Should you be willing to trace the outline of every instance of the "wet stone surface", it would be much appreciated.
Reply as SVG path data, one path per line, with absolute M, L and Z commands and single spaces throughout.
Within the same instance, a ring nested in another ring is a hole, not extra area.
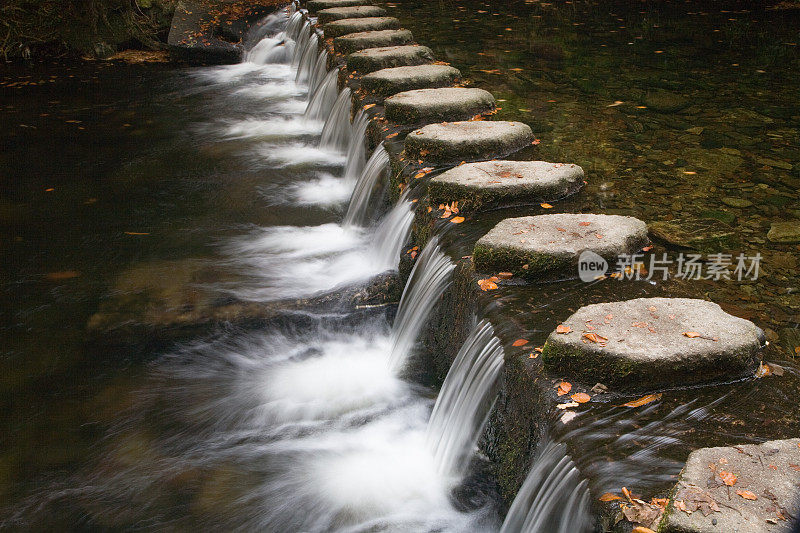
M 336 8 L 365 5 L 369 5 L 372 0 L 310 0 L 307 5 L 308 10 L 313 13 L 326 9 Z
M 334 21 L 323 25 L 323 29 L 325 38 L 337 37 L 348 34 L 369 31 L 392 29 L 400 29 L 400 23 L 396 18 L 390 17 L 368 17 L 366 18 L 344 19 Z
M 675 487 L 658 531 L 665 533 L 716 533 L 720 532 L 751 533 L 784 532 L 792 530 L 800 513 L 800 467 L 800 438 L 765 442 L 760 445 L 747 444 L 728 447 L 702 448 L 691 453 Z
M 528 203 L 551 201 L 573 194 L 584 185 L 584 173 L 582 168 L 573 164 L 552 163 L 541 161 L 486 161 L 460 165 L 435 177 L 429 182 L 428 191 L 432 204 L 458 202 L 461 208 L 474 208 L 518 205 Z
M 572 278 L 578 277 L 578 261 L 582 252 L 591 252 L 598 261 L 606 261 L 614 267 L 620 254 L 632 254 L 638 252 L 649 243 L 646 225 L 637 218 L 615 215 L 581 214 L 553 214 L 504 219 L 477 242 L 474 249 L 474 258 L 477 270 L 487 272 L 505 271 L 530 279 L 543 277 Z
M 708 218 L 691 218 L 687 217 L 650 223 L 648 227 L 653 238 L 678 247 L 705 252 L 711 252 L 730 251 L 739 245 L 739 237 L 734 227 L 720 220 Z
M 432 124 L 413 131 L 405 139 L 405 154 L 411 159 L 423 160 L 433 164 L 445 164 L 505 157 L 529 145 L 533 140 L 533 133 L 528 125 L 518 122 L 496 121 L 468 121 Z
M 758 364 L 757 354 L 764 341 L 764 333 L 751 322 L 726 313 L 715 303 L 697 299 L 681 298 L 640 298 L 626 301 L 588 305 L 579 309 L 550 334 L 543 348 L 542 356 L 546 369 L 552 374 L 574 376 L 586 382 L 600 382 L 610 387 L 626 390 L 655 390 L 704 383 L 733 380 L 752 375 Z
M 450 65 L 428 65 L 406 66 L 383 69 L 363 76 L 361 80 L 362 87 L 369 92 L 378 95 L 383 96 L 416 89 L 444 87 L 452 85 L 460 78 L 461 74 L 459 70 Z M 336 39 L 333 45 L 336 46 Z
M 350 54 L 347 58 L 347 68 L 352 71 L 367 73 L 391 67 L 420 65 L 433 62 L 433 53 L 428 47 L 416 45 L 409 45 L 405 46 L 399 46 L 372 48 Z
M 768 240 L 778 243 L 800 243 L 800 221 L 795 221 L 791 222 L 776 222 L 772 223 L 767 236 Z
M 364 5 L 362 6 L 357 6 L 330 8 L 321 10 L 317 13 L 318 21 L 323 24 L 343 19 L 349 19 L 373 17 L 382 17 L 386 15 L 386 10 L 380 7 L 372 5 Z
M 385 112 L 387 120 L 400 124 L 416 124 L 427 122 L 462 120 L 491 111 L 495 106 L 495 99 L 490 93 L 482 89 L 474 88 L 432 88 L 402 92 L 390 97 L 385 100 Z
M 409 30 L 403 29 L 397 30 L 382 30 L 361 32 L 349 34 L 334 38 L 333 44 L 335 52 L 343 54 L 349 54 L 361 50 L 369 48 L 383 47 L 404 45 L 413 41 L 413 35 Z

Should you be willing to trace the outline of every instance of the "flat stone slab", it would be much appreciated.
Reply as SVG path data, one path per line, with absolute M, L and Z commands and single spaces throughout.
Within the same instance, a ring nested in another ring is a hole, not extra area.
M 758 365 L 758 353 L 765 339 L 763 331 L 750 321 L 728 314 L 717 304 L 703 300 L 682 298 L 640 298 L 626 301 L 596 304 L 583 307 L 563 322 L 560 328 L 550 334 L 541 353 L 545 368 L 554 373 L 623 389 L 659 389 L 734 380 L 753 375 Z
M 614 267 L 620 254 L 634 254 L 649 244 L 645 223 L 633 217 L 610 215 L 564 213 L 504 219 L 476 243 L 474 250 L 475 267 L 482 271 L 507 271 L 525 278 L 578 278 L 578 264 L 580 255 L 585 251 L 592 252 Z
M 584 185 L 584 171 L 580 166 L 572 164 L 552 163 L 541 161 L 513 161 L 495 160 L 460 165 L 431 179 L 428 186 L 428 192 L 432 205 L 459 201 L 459 208 L 473 210 L 503 206 L 510 206 L 553 201 L 577 192 Z
M 690 217 L 683 217 L 670 220 L 657 221 L 649 224 L 649 230 L 652 236 L 656 239 L 682 248 L 686 248 L 707 253 L 716 252 L 729 252 L 740 245 L 739 234 L 735 228 L 717 219 Z
M 355 33 L 370 31 L 393 29 L 400 29 L 400 24 L 399 20 L 393 17 L 368 17 L 364 18 L 340 19 L 323 25 L 323 30 L 325 38 L 335 38 L 344 35 Z
M 466 120 L 479 114 L 487 113 L 495 108 L 495 100 L 490 92 L 477 88 L 430 88 L 402 92 L 388 98 L 384 102 L 386 118 L 390 121 L 399 124 L 417 124 L 430 122 Z
M 796 243 L 800 242 L 800 221 L 785 222 L 773 222 L 767 234 L 767 238 L 772 242 L 781 243 Z
M 310 0 L 307 4 L 307 8 L 312 14 L 325 9 L 364 5 L 369 5 L 372 0 Z
M 382 30 L 361 32 L 350 34 L 335 38 L 333 42 L 335 52 L 346 55 L 358 51 L 370 48 L 397 46 L 403 45 L 413 42 L 413 37 L 412 32 L 406 29 L 401 29 L 397 30 Z
M 362 88 L 371 93 L 381 96 L 386 96 L 410 90 L 429 88 L 448 87 L 455 83 L 461 76 L 460 70 L 450 66 L 434 64 L 430 65 L 406 66 L 383 69 L 363 76 L 361 80 Z
M 659 527 L 660 533 L 784 533 L 795 529 L 800 510 L 800 439 L 767 441 L 760 445 L 747 444 L 729 447 L 703 448 L 691 453 L 675 487 Z
M 434 164 L 457 163 L 463 161 L 473 161 L 505 157 L 531 144 L 534 138 L 531 128 L 522 122 L 494 121 L 463 121 L 427 125 L 412 132 L 406 137 L 404 146 L 406 154 L 410 160 L 422 160 Z
M 360 5 L 362 6 L 339 7 L 320 10 L 317 14 L 318 21 L 323 24 L 343 19 L 365 18 L 372 17 L 382 17 L 387 14 L 386 10 L 380 7 L 372 5 Z
M 368 73 L 391 67 L 420 65 L 433 62 L 433 53 L 428 47 L 417 45 L 405 45 L 388 47 L 372 48 L 355 52 L 347 56 L 347 66 L 348 70 Z

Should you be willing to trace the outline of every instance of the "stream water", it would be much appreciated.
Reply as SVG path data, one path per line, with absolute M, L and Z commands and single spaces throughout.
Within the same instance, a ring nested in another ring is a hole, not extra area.
M 648 496 L 664 495 L 689 450 L 701 446 L 797 435 L 800 424 L 793 402 L 800 390 L 796 365 L 785 352 L 798 322 L 796 249 L 762 239 L 771 220 L 797 214 L 797 68 L 796 42 L 798 24 L 777 24 L 775 43 L 733 49 L 742 38 L 716 15 L 702 19 L 674 6 L 644 13 L 621 6 L 612 18 L 590 2 L 487 4 L 401 0 L 388 5 L 427 45 L 501 100 L 501 118 L 529 121 L 542 140 L 538 157 L 581 163 L 590 177 L 585 196 L 559 204 L 555 210 L 603 210 L 650 218 L 667 211 L 695 214 L 722 194 L 755 198 L 757 210 L 713 208 L 733 215 L 753 248 L 767 255 L 771 276 L 752 284 L 565 283 L 499 290 L 480 303 L 490 321 L 502 309 L 504 322 L 477 321 L 439 392 L 403 375 L 433 305 L 449 284 L 455 263 L 496 220 L 529 210 L 505 210 L 439 233 L 418 256 L 393 321 L 382 310 L 347 314 L 335 308 L 285 313 L 257 328 L 228 325 L 200 335 L 186 335 L 187 324 L 229 301 L 266 306 L 353 287 L 396 267 L 414 219 L 409 191 L 389 212 L 381 206 L 388 158 L 382 146 L 367 152 L 363 112 L 351 117 L 349 90 L 338 92 L 336 75 L 325 71 L 327 57 L 299 16 L 281 12 L 266 20 L 259 40 L 239 65 L 184 69 L 164 65 L 72 64 L 14 66 L 3 72 L 0 90 L 11 97 L 1 109 L 3 266 L 2 446 L 0 460 L 1 526 L 43 530 L 125 529 L 308 531 L 581 531 L 589 527 L 589 494 L 628 486 Z M 556 422 L 535 457 L 518 496 L 506 514 L 477 443 L 495 398 L 504 344 L 523 334 L 537 346 L 566 313 L 585 303 L 653 294 L 694 295 L 705 293 L 770 329 L 774 345 L 767 357 L 786 368 L 782 378 L 676 392 L 637 412 L 600 400 L 574 427 Z M 654 87 L 672 90 L 689 83 L 668 73 L 688 64 L 686 72 L 704 71 L 707 81 L 690 81 L 691 115 L 649 115 L 631 102 L 644 96 L 623 94 L 631 79 L 650 78 Z M 696 42 L 696 25 L 724 32 L 725 58 L 701 66 L 690 51 L 719 42 Z M 749 69 L 737 95 L 728 83 L 733 62 Z M 748 35 L 750 12 L 727 15 Z M 138 324 L 181 338 L 143 336 Z M 638 34 L 667 51 L 640 50 Z M 735 180 L 720 165 L 735 165 L 746 173 Z M 631 45 L 638 61 L 620 65 Z M 688 175 L 704 184 L 684 191 Z

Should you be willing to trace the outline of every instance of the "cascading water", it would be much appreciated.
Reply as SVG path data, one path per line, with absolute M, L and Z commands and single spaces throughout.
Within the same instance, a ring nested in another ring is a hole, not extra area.
M 307 85 L 308 85 L 308 94 L 313 95 L 319 87 L 321 83 L 325 78 L 328 73 L 327 68 L 328 53 L 324 49 L 319 52 L 311 69 Z
M 461 479 L 466 472 L 473 450 L 484 427 L 495 398 L 497 379 L 503 365 L 503 349 L 489 322 L 481 321 L 473 330 L 460 349 L 445 379 L 430 418 L 427 431 L 427 443 L 432 448 L 439 473 L 454 479 Z
M 291 63 L 293 68 L 298 68 L 303 54 L 304 53 L 313 33 L 313 31 L 309 22 L 305 21 L 298 32 L 298 36 L 295 40 L 296 43 Z
M 514 500 L 499 533 L 586 533 L 590 528 L 590 497 L 587 484 L 573 462 L 567 454 L 564 445 L 550 442 L 542 446 L 542 451 L 535 460 L 532 468 Z
M 308 82 L 313 69 L 318 56 L 318 37 L 316 33 L 313 33 L 307 43 L 301 54 L 295 80 L 298 83 Z
M 386 270 L 396 269 L 401 251 L 409 236 L 414 218 L 413 203 L 404 196 L 397 204 L 383 219 L 374 232 L 371 254 L 376 264 L 377 268 Z
M 438 237 L 433 237 L 418 258 L 412 270 L 402 295 L 392 333 L 392 347 L 389 357 L 390 368 L 396 372 L 401 371 L 415 343 L 424 324 L 430 315 L 435 303 L 449 285 L 455 265 L 439 247 Z
M 350 136 L 347 147 L 346 163 L 344 168 L 343 177 L 346 183 L 353 187 L 363 171 L 366 159 L 366 141 L 365 136 L 369 121 L 369 118 L 363 110 L 359 110 L 354 118 L 351 128 Z
M 293 13 L 290 17 L 286 27 L 283 33 L 288 39 L 296 40 L 298 36 L 300 29 L 304 26 L 305 22 L 303 15 L 301 12 L 298 11 Z
M 317 88 L 311 95 L 304 116 L 308 120 L 324 120 L 329 117 L 337 101 L 338 89 L 338 72 L 334 69 L 327 73 L 319 84 Z
M 366 221 L 371 198 L 374 190 L 383 180 L 387 176 L 389 169 L 389 156 L 381 142 L 376 148 L 364 167 L 354 187 L 343 222 L 346 227 L 359 226 L 364 226 Z
M 324 125 L 320 142 L 320 148 L 344 152 L 348 151 L 352 139 L 353 129 L 350 121 L 351 107 L 351 92 L 349 88 L 345 88 L 340 91 Z

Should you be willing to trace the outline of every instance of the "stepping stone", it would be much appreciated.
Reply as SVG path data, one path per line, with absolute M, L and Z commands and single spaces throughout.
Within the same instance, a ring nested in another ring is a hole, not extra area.
M 432 205 L 457 201 L 461 210 L 469 210 L 486 209 L 501 206 L 511 206 L 553 201 L 577 192 L 584 185 L 584 172 L 581 167 L 573 164 L 552 163 L 541 161 L 499 161 L 495 160 L 464 164 L 447 171 L 431 179 L 428 186 L 428 192 Z
M 363 49 L 404 45 L 413 42 L 413 36 L 411 31 L 404 29 L 398 30 L 386 30 L 370 31 L 354 33 L 335 38 L 333 42 L 335 52 L 346 55 Z
M 789 532 L 800 511 L 800 468 L 800 439 L 791 439 L 769 441 L 759 445 L 747 444 L 729 447 L 702 448 L 691 453 L 675 487 L 670 496 L 670 500 L 658 530 L 663 533 L 721 533 L 726 532 L 749 533 Z M 730 487 L 723 482 L 723 477 L 729 482 L 733 480 L 729 473 L 737 477 Z
M 624 389 L 645 389 L 650 390 L 734 380 L 753 375 L 758 365 L 758 352 L 765 341 L 764 332 L 750 321 L 728 314 L 717 304 L 703 300 L 683 298 L 641 298 L 627 301 L 589 305 L 581 308 L 561 324 L 572 330 L 566 333 L 552 332 L 544 345 L 542 356 L 546 368 L 553 373 Z
M 318 21 L 323 24 L 343 19 L 365 18 L 372 17 L 382 17 L 387 14 L 386 10 L 380 7 L 371 5 L 364 5 L 362 6 L 341 7 L 324 9 L 317 13 Z
M 400 24 L 399 20 L 393 17 L 369 17 L 365 18 L 358 18 L 337 20 L 323 25 L 324 38 L 333 38 L 348 34 L 369 31 L 392 29 L 400 29 Z
M 372 0 L 311 0 L 307 3 L 307 7 L 310 12 L 315 13 L 324 9 L 346 7 L 364 5 L 369 5 Z
M 363 76 L 361 80 L 362 88 L 371 93 L 380 96 L 385 96 L 411 90 L 426 88 L 448 87 L 455 83 L 461 76 L 460 70 L 447 65 L 433 65 L 427 65 L 396 67 L 383 69 Z
M 399 124 L 418 124 L 426 122 L 435 122 L 457 120 L 466 120 L 476 115 L 488 112 L 495 108 L 495 100 L 491 93 L 482 89 L 474 88 L 430 88 L 402 92 L 388 98 L 384 101 L 386 118 L 390 121 Z
M 463 121 L 427 125 L 410 133 L 405 140 L 405 152 L 410 160 L 422 160 L 434 164 L 452 164 L 464 161 L 473 161 L 505 157 L 529 145 L 534 139 L 531 129 L 525 123 L 500 121 Z
M 618 255 L 636 253 L 649 244 L 646 223 L 632 217 L 614 215 L 580 214 L 564 213 L 504 219 L 476 243 L 474 250 L 474 260 L 477 269 L 490 272 L 505 271 L 526 278 L 547 278 L 570 279 L 578 276 L 578 265 L 581 254 L 586 251 L 593 253 L 592 259 L 604 260 L 616 267 Z
M 348 70 L 367 73 L 391 67 L 420 65 L 433 62 L 433 53 L 428 47 L 417 45 L 407 45 L 399 46 L 372 48 L 355 52 L 347 56 L 347 66 Z

